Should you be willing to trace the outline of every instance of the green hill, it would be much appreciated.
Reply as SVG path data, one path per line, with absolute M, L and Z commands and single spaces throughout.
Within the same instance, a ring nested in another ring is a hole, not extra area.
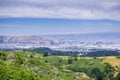
M 56 62 L 62 59 L 58 57 L 43 57 L 43 55 L 39 53 L 28 51 L 0 51 L 0 79 L 5 80 L 91 80 L 86 74 L 82 73 L 76 73 L 72 71 L 60 68 L 60 67 L 57 66 L 59 65 L 61 65 Z
M 14 50 L 9 51 L 5 51 L 1 50 L 0 53 L 0 80 L 2 79 L 3 80 L 109 80 L 119 80 L 119 74 L 118 75 L 114 77 L 115 69 L 108 63 L 104 62 L 104 58 L 82 57 L 77 57 L 76 55 L 70 56 L 51 56 L 40 53 L 34 51 L 24 50 L 18 50 L 12 51 Z M 119 70 L 117 71 L 119 72 Z

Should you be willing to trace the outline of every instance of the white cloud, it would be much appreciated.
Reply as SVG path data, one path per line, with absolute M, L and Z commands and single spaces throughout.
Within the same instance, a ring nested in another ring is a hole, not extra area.
M 41 18 L 57 18 L 74 19 L 105 19 L 120 20 L 120 13 L 119 8 L 120 4 L 120 0 L 99 0 L 101 1 L 95 0 L 63 0 L 5 0 L 0 2 L 2 2 L 2 5 L 0 7 L 0 17 L 24 17 Z M 14 1 L 14 5 L 13 3 Z

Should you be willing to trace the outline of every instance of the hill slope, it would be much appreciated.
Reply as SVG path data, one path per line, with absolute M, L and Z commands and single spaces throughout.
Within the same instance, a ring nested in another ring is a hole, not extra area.
M 22 80 L 20 79 L 25 80 L 80 80 L 78 79 L 85 80 L 91 80 L 86 74 L 82 73 L 77 73 L 76 75 L 76 73 L 69 70 L 62 69 L 53 65 L 49 63 L 48 64 L 46 60 L 44 61 L 45 58 L 40 54 L 35 52 L 27 51 L 0 51 L 0 79 L 5 80 L 11 79 L 14 80 Z M 55 58 L 54 59 L 55 62 L 61 59 L 57 57 L 51 57 L 53 58 L 51 59 Z M 54 63 L 53 60 L 51 61 Z

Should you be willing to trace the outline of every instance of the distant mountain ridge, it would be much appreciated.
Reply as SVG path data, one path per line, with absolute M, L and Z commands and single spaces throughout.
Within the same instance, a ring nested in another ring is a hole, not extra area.
M 57 39 L 52 39 L 44 38 L 40 36 L 0 36 L 0 43 L 44 43 L 42 42 L 46 43 L 57 42 Z
M 4 43 L 2 42 L 7 43 L 11 43 L 13 42 L 20 43 L 24 42 L 22 43 L 33 43 L 48 42 L 58 42 L 58 40 L 63 41 L 78 41 L 87 42 L 85 41 L 90 42 L 95 42 L 93 41 L 101 42 L 105 41 L 106 42 L 120 42 L 120 32 L 106 32 L 102 33 L 93 33 L 79 34 L 60 34 L 52 35 L 38 36 L 0 36 L 0 43 Z
M 68 34 L 54 35 L 48 35 L 45 37 L 51 38 L 55 38 L 59 40 L 66 41 L 70 40 L 68 41 L 74 41 L 87 42 L 95 42 L 93 41 L 100 42 L 117 42 L 118 43 L 119 42 L 120 44 L 120 32 L 106 32 L 102 33 L 93 33 L 79 34 Z

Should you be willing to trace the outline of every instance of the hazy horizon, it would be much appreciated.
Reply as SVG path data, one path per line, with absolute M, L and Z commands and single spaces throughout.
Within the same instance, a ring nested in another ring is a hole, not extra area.
M 120 23 L 119 21 L 107 20 L 76 20 L 72 19 L 74 20 L 62 19 L 43 19 L 37 18 L 39 19 L 33 18 L 3 18 L 5 19 L 0 19 L 0 35 L 41 35 L 58 34 L 72 34 L 89 33 L 94 33 L 111 32 L 120 32 Z
M 46 1 L 40 0 L 3 0 L 5 1 L 0 1 L 0 35 L 40 35 L 59 34 L 73 34 L 88 33 L 92 33 L 111 32 L 120 32 L 120 7 L 119 9 L 120 4 L 120 0 L 103 0 L 99 1 L 93 0 L 94 1 L 84 0 L 85 1 L 79 0 L 55 0 L 44 0 Z

